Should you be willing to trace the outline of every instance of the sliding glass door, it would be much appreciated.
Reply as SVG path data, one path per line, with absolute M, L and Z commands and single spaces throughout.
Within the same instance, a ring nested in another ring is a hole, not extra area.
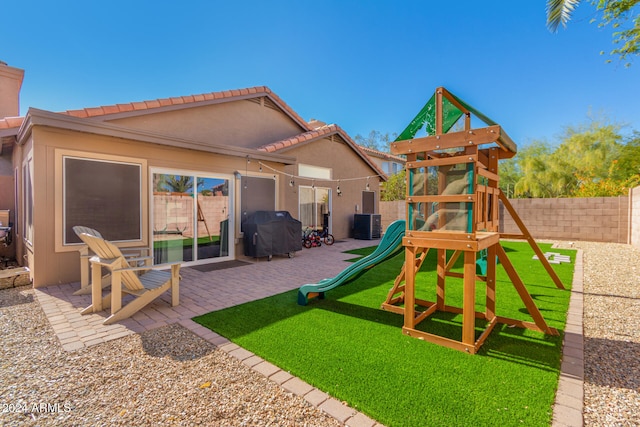
M 233 251 L 230 245 L 229 232 L 233 230 L 232 199 L 232 188 L 229 177 L 169 171 L 154 171 L 152 175 L 153 194 L 152 199 L 152 211 L 154 263 L 158 264 L 175 261 L 201 263 L 209 261 L 233 258 Z
M 330 214 L 331 208 L 331 188 L 299 186 L 299 217 L 304 231 L 306 228 L 321 230 L 326 227 L 330 230 L 331 228 Z

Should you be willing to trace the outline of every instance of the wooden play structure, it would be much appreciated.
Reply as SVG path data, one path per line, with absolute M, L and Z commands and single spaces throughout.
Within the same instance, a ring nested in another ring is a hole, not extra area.
M 406 200 L 407 218 L 405 236 L 402 242 L 405 249 L 405 263 L 381 308 L 404 315 L 403 333 L 421 339 L 473 354 L 477 352 L 497 324 L 503 324 L 535 330 L 554 335 L 558 334 L 557 330 L 548 326 L 500 243 L 500 238 L 520 238 L 528 241 L 557 287 L 564 289 L 562 283 L 509 202 L 499 189 L 498 160 L 514 157 L 517 147 L 501 127 L 445 89 L 440 87 L 418 115 L 391 146 L 391 153 L 406 156 L 407 191 Z M 498 261 L 502 264 L 533 320 L 529 322 L 496 316 L 496 269 Z M 416 329 L 418 324 L 436 311 L 443 311 L 462 315 L 462 334 L 460 342 Z M 435 302 L 416 299 L 415 278 L 430 248 L 437 251 L 437 289 Z M 463 279 L 463 303 L 461 308 L 445 304 L 446 277 L 458 277 Z M 499 200 L 514 219 L 522 234 L 510 235 L 499 232 Z M 475 311 L 476 285 L 482 281 L 486 287 L 486 311 Z M 486 320 L 486 328 L 477 338 L 475 331 L 476 318 Z M 464 261 L 463 273 L 452 272 L 451 268 L 461 255 Z M 471 128 L 472 114 L 488 126 L 480 128 Z M 426 124 L 429 136 L 415 138 L 416 132 Z

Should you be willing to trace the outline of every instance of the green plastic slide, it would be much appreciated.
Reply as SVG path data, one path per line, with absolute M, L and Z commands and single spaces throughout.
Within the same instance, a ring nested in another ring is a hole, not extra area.
M 317 294 L 322 299 L 325 292 L 343 284 L 355 275 L 389 258 L 394 256 L 402 250 L 402 238 L 404 237 L 406 224 L 404 220 L 398 220 L 389 225 L 382 239 L 374 252 L 352 264 L 336 276 L 332 278 L 324 279 L 316 284 L 307 284 L 300 287 L 298 294 L 298 304 L 307 306 L 308 300 L 309 293 Z

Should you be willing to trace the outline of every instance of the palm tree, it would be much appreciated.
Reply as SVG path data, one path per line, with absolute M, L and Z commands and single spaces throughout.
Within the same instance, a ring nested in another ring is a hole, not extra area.
M 640 16 L 636 7 L 640 5 L 640 0 L 592 0 L 591 2 L 602 15 L 599 27 L 611 25 L 614 30 L 613 35 L 613 44 L 618 46 L 609 53 L 613 55 L 618 55 L 622 61 L 640 54 Z M 564 28 L 581 0 L 547 0 L 546 6 L 547 18 L 547 26 L 551 32 L 556 32 L 561 23 Z M 632 63 L 626 61 L 625 66 L 629 67 Z
M 549 30 L 556 33 L 561 23 L 564 28 L 569 21 L 574 10 L 580 2 L 580 0 L 547 0 L 546 8 L 547 16 L 547 26 Z
M 193 180 L 191 176 L 171 175 L 162 175 L 155 183 L 157 191 L 169 191 L 179 193 L 189 193 L 193 188 Z

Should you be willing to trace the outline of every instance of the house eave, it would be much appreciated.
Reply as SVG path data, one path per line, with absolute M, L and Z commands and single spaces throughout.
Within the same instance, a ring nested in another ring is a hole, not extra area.
M 269 90 L 259 92 L 236 95 L 229 97 L 224 97 L 184 103 L 157 106 L 118 112 L 114 113 L 107 113 L 84 118 L 90 118 L 99 121 L 108 121 L 154 114 L 174 111 L 205 106 L 221 104 L 237 101 L 254 99 L 264 97 L 268 98 L 276 105 L 280 111 L 296 123 L 302 129 L 309 130 L 309 125 L 298 117 L 292 114 L 286 106 L 282 105 L 283 102 L 277 96 L 273 96 Z M 69 111 L 64 113 L 74 116 Z
M 340 136 L 345 143 L 352 148 L 363 161 L 374 171 L 375 171 L 377 176 L 384 182 L 388 181 L 388 176 L 382 171 L 376 165 L 365 151 L 360 149 L 360 147 L 354 142 L 351 139 L 341 128 L 336 125 L 330 125 L 334 127 L 325 133 L 321 133 L 314 137 L 301 142 L 278 149 L 277 152 L 283 153 L 327 137 L 334 135 Z
M 236 157 L 241 157 L 274 162 L 290 165 L 295 164 L 295 158 L 278 154 L 272 154 L 246 148 L 213 144 L 205 142 L 167 136 L 139 129 L 127 128 L 91 118 L 78 118 L 65 114 L 30 108 L 17 135 L 18 144 L 24 143 L 29 137 L 34 126 L 42 126 L 131 140 L 173 147 L 205 152 Z

